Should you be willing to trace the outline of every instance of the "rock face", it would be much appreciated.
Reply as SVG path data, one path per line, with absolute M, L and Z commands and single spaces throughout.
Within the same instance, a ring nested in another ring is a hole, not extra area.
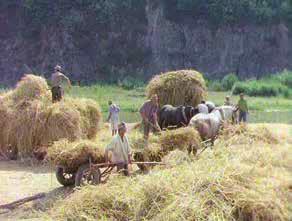
M 66 72 L 74 80 L 81 80 L 87 83 L 98 80 L 104 80 L 111 81 L 131 76 L 147 79 L 153 75 L 162 72 L 181 69 L 193 68 L 212 77 L 219 77 L 232 72 L 243 78 L 258 77 L 264 74 L 268 74 L 291 68 L 291 40 L 288 29 L 284 23 L 259 26 L 251 24 L 215 27 L 203 20 L 196 20 L 186 15 L 178 20 L 170 19 L 165 9 L 158 0 L 147 0 L 145 10 L 138 15 L 126 15 L 105 24 L 96 23 L 90 14 L 80 11 L 70 11 L 81 19 L 81 23 L 75 27 L 67 26 L 62 23 L 41 26 L 39 30 L 30 30 L 28 22 L 23 20 L 17 8 L 12 8 L 0 11 L 0 84 L 12 84 L 25 73 L 33 71 L 44 75 L 48 77 L 57 63 L 63 66 Z

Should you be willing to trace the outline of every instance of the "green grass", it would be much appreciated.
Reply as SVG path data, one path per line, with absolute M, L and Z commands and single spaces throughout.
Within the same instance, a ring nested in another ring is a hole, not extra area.
M 121 87 L 110 85 L 93 85 L 95 86 L 81 87 L 73 87 L 69 94 L 70 96 L 75 97 L 80 97 L 93 99 L 99 103 L 103 111 L 108 111 L 108 101 L 110 100 L 120 105 L 123 111 L 130 112 L 137 112 L 139 108 L 142 104 L 145 98 L 144 93 L 144 88 L 131 90 L 126 90 Z
M 141 88 L 130 90 L 126 90 L 120 87 L 112 85 L 93 85 L 95 86 L 81 87 L 74 87 L 69 91 L 68 95 L 74 97 L 79 97 L 90 98 L 98 102 L 101 106 L 104 118 L 106 117 L 108 109 L 108 100 L 111 100 L 121 106 L 121 120 L 128 122 L 135 122 L 140 120 L 138 112 L 140 107 L 146 99 L 145 94 L 145 89 Z M 287 123 L 291 123 L 292 115 L 292 99 L 288 99 L 281 96 L 275 97 L 252 97 L 246 96 L 251 113 L 250 116 L 250 122 L 268 122 Z M 232 94 L 229 92 L 216 92 L 210 91 L 207 100 L 211 100 L 217 105 L 222 105 L 224 102 L 225 96 Z M 238 101 L 238 96 L 233 95 L 231 99 L 234 104 Z
M 103 111 L 107 111 L 108 107 L 108 101 L 111 100 L 116 103 L 120 105 L 124 112 L 137 112 L 145 100 L 146 99 L 145 95 L 144 88 L 142 88 L 131 90 L 126 90 L 120 87 L 112 85 L 93 85 L 95 86 L 81 87 L 73 87 L 71 91 L 69 92 L 69 96 L 76 97 L 90 98 L 96 101 L 100 104 Z M 292 110 L 292 99 L 284 98 L 280 96 L 278 97 L 252 97 L 246 96 L 250 110 L 259 111 L 288 111 Z M 222 105 L 224 102 L 225 96 L 230 95 L 230 92 L 219 92 L 209 91 L 207 100 L 213 101 L 217 105 Z M 238 96 L 232 95 L 231 99 L 233 103 L 236 103 L 238 99 Z

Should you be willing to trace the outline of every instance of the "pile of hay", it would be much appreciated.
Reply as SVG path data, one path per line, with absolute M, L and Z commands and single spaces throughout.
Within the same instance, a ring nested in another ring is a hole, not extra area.
M 56 203 L 47 215 L 57 220 L 81 219 L 85 217 L 89 220 L 216 220 L 255 220 L 259 221 L 274 220 L 285 221 L 292 217 L 291 196 L 292 175 L 288 160 L 289 146 L 285 144 L 278 145 L 255 143 L 246 145 L 237 145 L 231 148 L 221 144 L 211 151 L 207 151 L 194 162 L 181 164 L 173 168 L 161 170 L 155 170 L 148 175 L 138 175 L 131 179 L 120 177 L 114 177 L 105 184 L 98 186 L 89 186 L 75 192 L 69 197 Z M 258 157 L 253 156 L 259 152 Z
M 159 98 L 160 105 L 162 106 L 166 104 L 170 104 L 174 106 L 185 105 L 197 106 L 206 96 L 206 87 L 205 82 L 203 76 L 199 72 L 192 70 L 183 70 L 179 71 L 169 72 L 157 75 L 151 80 L 146 89 L 147 93 L 147 97 L 150 98 L 152 95 L 157 94 Z
M 86 140 L 71 142 L 66 139 L 55 142 L 48 150 L 47 160 L 51 161 L 54 165 L 62 166 L 66 168 L 70 171 L 77 171 L 79 166 L 88 162 L 90 157 L 93 163 L 104 163 L 105 161 L 104 154 L 104 150 L 98 147 L 97 143 Z
M 163 157 L 167 155 L 170 151 L 179 150 L 183 151 L 187 153 L 191 153 L 196 154 L 198 149 L 202 147 L 201 139 L 197 131 L 189 126 L 184 128 L 180 128 L 175 130 L 164 131 L 158 136 L 156 138 L 152 137 L 149 139 L 147 148 L 145 145 L 145 141 L 141 138 L 133 141 L 133 149 L 135 150 L 134 159 L 137 161 L 161 161 Z
M 49 99 L 50 99 L 50 92 L 49 87 L 45 79 L 41 77 L 30 74 L 26 75 L 25 74 L 17 84 L 15 89 L 7 93 L 6 97 L 8 101 L 10 101 L 10 105 L 16 104 L 20 103 L 19 102 L 36 100 Z
M 73 99 L 67 98 L 58 103 L 52 104 L 49 88 L 45 80 L 40 77 L 32 75 L 25 75 L 17 85 L 15 89 L 3 94 L 2 94 L 0 106 L 1 117 L 5 118 L 1 123 L 3 129 L 0 134 L 0 150 L 6 153 L 8 145 L 17 152 L 19 157 L 23 158 L 32 157 L 34 152 L 41 148 L 49 146 L 55 141 L 62 139 L 67 139 L 71 141 L 82 139 L 90 139 L 95 137 L 101 122 L 101 112 L 98 104 L 91 100 L 85 99 Z
M 263 126 L 255 128 L 251 128 L 246 124 L 238 124 L 234 125 L 229 123 L 225 123 L 222 130 L 220 131 L 219 136 L 219 140 L 229 144 L 244 144 L 253 143 L 259 141 L 264 142 L 270 144 L 277 144 L 279 143 L 279 139 L 273 134 L 272 134 L 270 130 Z
M 186 127 L 182 128 L 178 128 L 180 129 L 166 131 L 162 133 L 159 139 L 159 142 L 163 151 L 168 152 L 172 151 L 176 149 L 183 151 L 194 152 L 195 155 L 197 151 L 197 150 L 201 148 L 201 143 L 202 141 L 198 132 L 194 128 L 190 127 Z
M 9 130 L 7 130 L 9 127 L 9 122 L 10 122 L 12 118 L 12 114 L 11 111 L 8 106 L 4 103 L 2 98 L 0 98 L 0 137 L 0 154 L 5 154 L 8 150 L 9 141 L 8 143 L 9 135 Z

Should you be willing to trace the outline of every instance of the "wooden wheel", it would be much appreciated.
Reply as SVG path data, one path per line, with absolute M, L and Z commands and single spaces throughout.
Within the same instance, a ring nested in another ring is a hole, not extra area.
M 75 181 L 75 173 L 67 173 L 65 172 L 63 167 L 57 167 L 56 170 L 56 177 L 59 183 L 63 185 L 64 186 L 69 186 L 74 185 Z
M 101 181 L 101 173 L 99 168 L 90 169 L 90 165 L 88 164 L 84 164 L 79 167 L 75 178 L 75 186 L 83 186 L 87 184 L 94 185 L 98 185 Z

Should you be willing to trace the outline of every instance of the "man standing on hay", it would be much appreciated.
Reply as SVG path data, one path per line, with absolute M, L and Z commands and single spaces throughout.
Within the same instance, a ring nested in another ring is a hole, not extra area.
M 114 137 L 112 141 L 107 147 L 105 151 L 105 161 L 108 163 L 112 163 L 116 164 L 117 166 L 117 170 L 123 172 L 125 176 L 129 176 L 129 171 L 128 166 L 131 162 L 131 151 L 128 138 L 127 139 L 126 132 L 127 131 L 126 124 L 123 122 L 118 125 L 118 134 Z M 110 161 L 108 156 L 108 152 L 112 152 L 112 158 L 111 162 Z
M 119 115 L 120 109 L 117 105 L 112 103 L 112 101 L 110 101 L 108 102 L 109 106 L 109 115 L 107 119 L 108 123 L 109 121 L 111 122 L 112 136 L 116 135 L 118 130 L 119 119 Z
M 231 100 L 230 101 L 230 96 L 226 96 L 225 98 L 224 105 L 229 106 L 233 106 Z
M 238 102 L 237 107 L 239 111 L 239 123 L 242 122 L 247 122 L 248 108 L 247 102 L 244 98 L 244 94 L 242 92 L 240 95 L 240 98 Z
M 56 71 L 52 74 L 51 79 L 52 89 L 51 87 L 52 95 L 52 101 L 53 103 L 58 102 L 62 100 L 64 94 L 64 90 L 62 86 L 63 82 L 66 81 L 68 86 L 71 87 L 71 83 L 68 77 L 66 76 L 61 72 L 62 70 L 61 66 L 57 65 L 54 69 Z
M 161 130 L 158 124 L 158 116 L 159 108 L 158 95 L 156 94 L 152 96 L 151 99 L 145 102 L 140 109 L 140 113 L 143 121 L 144 131 L 144 139 L 147 140 L 148 140 L 149 136 L 149 134 L 151 130 L 155 132 L 157 131 L 161 131 Z

